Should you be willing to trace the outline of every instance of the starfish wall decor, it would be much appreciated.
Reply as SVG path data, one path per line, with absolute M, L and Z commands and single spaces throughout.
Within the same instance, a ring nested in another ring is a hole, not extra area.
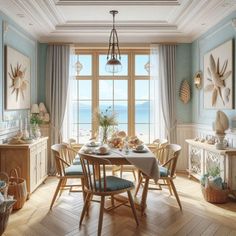
M 24 92 L 27 88 L 29 82 L 25 79 L 25 76 L 26 68 L 22 69 L 21 67 L 23 66 L 21 64 L 17 63 L 16 67 L 13 67 L 11 63 L 11 66 L 10 64 L 11 72 L 8 72 L 9 75 L 12 81 L 10 88 L 12 88 L 12 90 L 11 94 L 16 94 L 16 101 L 18 101 L 19 95 L 20 92 L 24 101 L 25 98 L 24 93 Z

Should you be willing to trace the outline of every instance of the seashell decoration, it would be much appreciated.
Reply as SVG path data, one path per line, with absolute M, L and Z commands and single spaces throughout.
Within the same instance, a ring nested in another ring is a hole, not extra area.
M 187 80 L 183 80 L 181 83 L 180 87 L 179 96 L 181 101 L 185 104 L 187 104 L 189 101 L 191 97 L 191 92 L 189 82 Z
M 227 86 L 226 85 L 225 80 L 226 80 L 232 75 L 232 71 L 230 70 L 226 72 L 228 64 L 228 60 L 225 60 L 221 68 L 220 65 L 220 61 L 219 57 L 215 60 L 212 54 L 211 53 L 209 60 L 209 66 L 207 69 L 208 76 L 207 80 L 211 83 L 208 83 L 204 88 L 206 92 L 212 92 L 212 107 L 216 106 L 216 104 L 218 96 L 218 94 L 222 101 L 224 106 L 225 106 L 225 102 L 229 102 L 230 89 L 225 87 Z
M 223 100 L 227 102 L 229 102 L 230 90 L 229 88 L 224 88 L 222 91 Z
M 225 113 L 219 110 L 218 110 L 216 114 L 216 119 L 214 125 L 214 129 L 216 133 L 216 134 L 220 135 L 224 135 L 226 130 L 229 128 L 229 122 L 228 118 Z

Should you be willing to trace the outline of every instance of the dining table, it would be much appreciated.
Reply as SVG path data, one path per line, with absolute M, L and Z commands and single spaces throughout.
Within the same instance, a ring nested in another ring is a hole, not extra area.
M 130 148 L 129 150 L 124 150 L 113 148 L 109 149 L 109 152 L 104 155 L 98 154 L 90 149 L 91 153 L 85 153 L 88 148 L 85 144 L 79 151 L 79 153 L 93 156 L 109 160 L 111 165 L 132 165 L 136 167 L 142 174 L 144 181 L 143 190 L 141 194 L 141 198 L 137 197 L 134 197 L 135 207 L 141 211 L 141 215 L 145 215 L 145 210 L 147 206 L 147 199 L 149 180 L 152 179 L 157 183 L 159 176 L 159 170 L 158 163 L 154 154 L 146 145 L 145 147 L 145 151 L 138 151 L 134 149 Z M 115 197 L 116 200 L 121 201 L 125 201 L 128 199 L 124 196 L 120 195 Z

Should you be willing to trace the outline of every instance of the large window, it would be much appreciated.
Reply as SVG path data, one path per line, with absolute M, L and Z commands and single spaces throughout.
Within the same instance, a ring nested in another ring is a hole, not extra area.
M 121 56 L 122 70 L 120 73 L 112 75 L 105 71 L 106 57 L 106 52 L 96 50 L 92 51 L 76 50 L 75 55 L 72 55 L 71 70 L 71 75 L 69 88 L 71 101 L 67 103 L 71 107 L 71 111 L 72 118 L 69 119 L 73 125 L 72 132 L 69 137 L 75 138 L 79 143 L 83 143 L 87 142 L 89 138 L 95 136 L 98 128 L 93 118 L 93 112 L 97 109 L 104 110 L 110 106 L 114 110 L 117 115 L 118 125 L 117 129 L 126 131 L 131 136 L 136 135 L 146 143 L 150 143 L 150 115 L 150 104 L 149 55 L 149 50 L 130 51 L 123 51 Z

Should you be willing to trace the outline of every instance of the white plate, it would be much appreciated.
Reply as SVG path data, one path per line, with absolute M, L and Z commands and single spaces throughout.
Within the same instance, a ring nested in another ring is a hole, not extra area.
M 99 143 L 98 143 L 90 144 L 92 143 L 87 143 L 86 146 L 89 147 L 97 147 L 101 144 Z
M 147 149 L 137 150 L 138 149 L 133 149 L 133 152 L 138 153 L 147 153 L 149 151 Z
M 105 152 L 107 153 L 102 153 L 98 151 L 100 150 L 96 150 L 95 149 L 94 154 L 99 155 L 109 155 L 110 153 L 110 151 Z

